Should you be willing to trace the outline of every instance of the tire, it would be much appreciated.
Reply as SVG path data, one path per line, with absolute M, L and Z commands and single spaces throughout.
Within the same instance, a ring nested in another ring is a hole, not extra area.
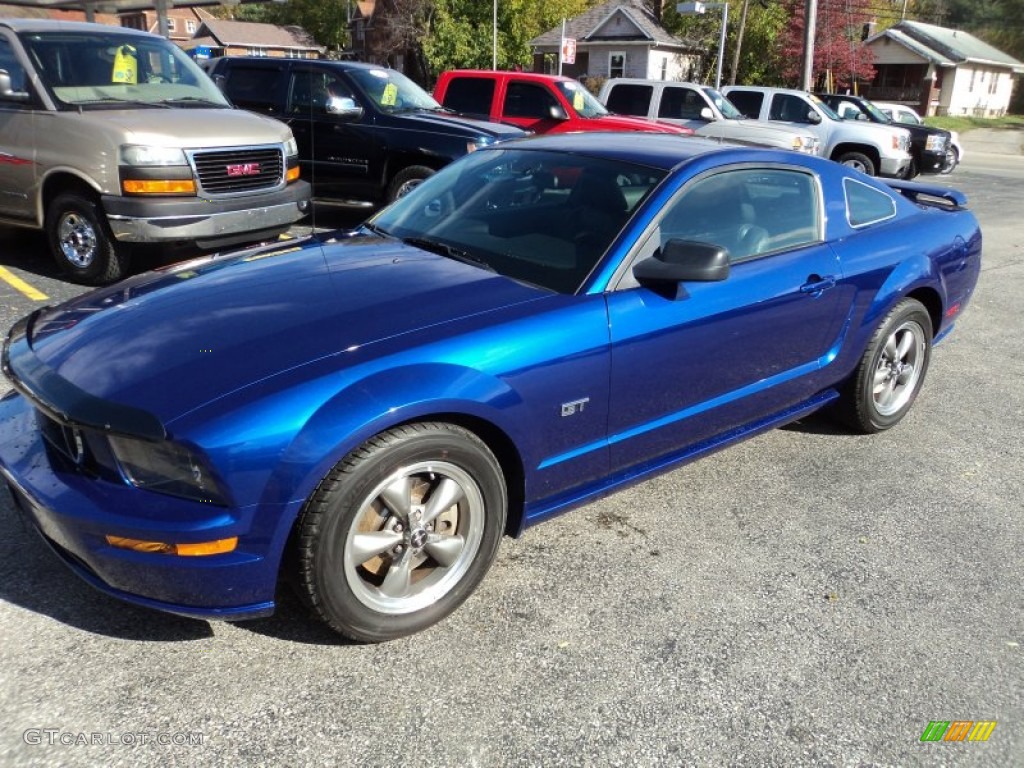
M 96 202 L 74 193 L 64 193 L 55 197 L 48 207 L 45 228 L 51 251 L 61 272 L 69 276 L 75 282 L 88 285 L 98 285 L 113 282 L 123 277 L 127 270 L 129 259 L 127 250 L 114 241 L 105 219 Z
M 840 418 L 853 428 L 864 433 L 877 433 L 896 425 L 909 411 L 923 384 L 930 360 L 933 332 L 931 318 L 922 304 L 914 299 L 907 298 L 902 300 L 887 314 L 874 333 L 854 374 L 843 391 L 838 406 Z
M 916 159 L 912 157 L 903 175 L 903 179 L 907 180 L 911 180 L 919 175 L 919 165 Z
M 467 598 L 482 579 L 495 556 L 505 525 L 507 498 L 503 474 L 493 454 L 481 440 L 463 428 L 443 423 L 425 423 L 402 426 L 378 435 L 340 462 L 319 485 L 298 519 L 295 538 L 298 594 L 317 616 L 337 632 L 360 642 L 380 642 L 415 633 L 445 618 Z
M 946 154 L 946 163 L 944 168 L 940 173 L 943 175 L 950 174 L 956 168 L 959 163 L 959 154 L 955 147 L 948 147 Z
M 425 166 L 411 166 L 404 169 L 394 176 L 390 184 L 387 193 L 388 197 L 387 202 L 390 203 L 403 196 L 420 183 L 434 174 L 434 170 Z
M 835 159 L 836 161 L 843 165 L 857 169 L 870 176 L 876 176 L 876 169 L 874 164 L 868 156 L 859 152 L 850 151 L 844 153 Z

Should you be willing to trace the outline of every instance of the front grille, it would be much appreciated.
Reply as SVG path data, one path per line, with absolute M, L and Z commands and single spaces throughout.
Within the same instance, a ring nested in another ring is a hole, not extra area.
M 197 151 L 191 155 L 198 176 L 201 192 L 212 195 L 239 193 L 275 188 L 284 183 L 284 166 L 283 153 L 280 147 L 264 147 L 228 150 Z

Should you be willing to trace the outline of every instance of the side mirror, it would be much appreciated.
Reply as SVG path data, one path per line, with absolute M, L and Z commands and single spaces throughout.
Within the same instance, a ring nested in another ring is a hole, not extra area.
M 701 119 L 710 122 L 714 120 L 714 115 L 710 107 L 704 106 L 700 111 L 699 115 Z
M 213 82 L 218 88 L 221 92 L 225 92 L 226 82 L 226 77 L 222 74 L 216 74 L 212 76 Z
M 816 125 L 821 123 L 822 119 L 820 115 L 817 111 L 813 110 L 809 110 L 807 115 L 807 119 L 808 123 Z
M 643 260 L 634 266 L 633 275 L 640 284 L 650 287 L 663 287 L 674 286 L 683 281 L 709 282 L 725 280 L 729 274 L 729 252 L 723 247 L 707 243 L 685 240 L 671 239 L 655 255 Z
M 363 109 L 352 98 L 331 96 L 328 100 L 325 108 L 327 113 L 336 116 L 348 118 L 359 118 L 363 113 Z
M 30 93 L 22 91 L 13 91 L 12 84 L 8 71 L 0 69 L 0 100 L 19 102 L 24 102 L 30 100 Z
M 555 104 L 550 106 L 548 112 L 548 118 L 554 120 L 562 121 L 570 119 L 564 108 L 560 105 Z

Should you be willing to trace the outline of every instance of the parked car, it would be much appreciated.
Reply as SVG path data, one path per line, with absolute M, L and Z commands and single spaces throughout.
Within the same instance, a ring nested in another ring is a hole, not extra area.
M 442 105 L 460 114 L 518 126 L 533 133 L 550 133 L 592 131 L 636 131 L 693 135 L 693 129 L 631 117 L 611 114 L 580 82 L 567 77 L 525 72 L 477 70 L 452 70 L 441 73 L 434 89 L 434 96 Z
M 44 230 L 57 265 L 76 282 L 105 284 L 126 274 L 133 244 L 194 243 L 200 247 L 216 248 L 274 237 L 307 214 L 312 190 L 300 180 L 296 144 L 290 130 L 278 122 L 233 109 L 203 71 L 178 48 L 162 37 L 129 29 L 104 25 L 28 19 L 0 19 L 0 223 Z
M 934 344 L 946 337 L 971 298 L 980 268 L 982 235 L 960 192 L 901 180 L 884 184 L 847 167 L 800 153 L 660 135 L 588 133 L 537 137 L 483 148 L 443 169 L 352 232 L 201 259 L 35 311 L 10 330 L 2 365 L 18 392 L 0 400 L 0 469 L 20 509 L 75 572 L 106 593 L 145 606 L 202 618 L 240 619 L 270 614 L 283 569 L 311 609 L 333 628 L 360 641 L 381 641 L 418 631 L 451 613 L 484 577 L 502 537 L 635 481 L 828 406 L 857 432 L 891 429 L 908 413 L 923 384 Z
M 493 142 L 525 135 L 518 128 L 458 117 L 443 108 L 425 90 L 399 72 L 375 65 L 345 61 L 318 61 L 261 57 L 221 57 L 211 70 L 214 77 L 234 105 L 280 119 L 289 125 L 296 136 L 304 177 L 310 179 L 317 199 L 381 203 L 392 201 L 451 161 Z
M 950 145 L 951 137 L 948 131 L 921 125 L 900 124 L 902 128 L 909 131 L 911 139 L 911 162 L 904 175 L 905 179 L 911 179 L 921 174 L 937 174 L 942 172 L 947 164 L 947 155 Z M 853 95 L 819 93 L 815 94 L 820 98 L 845 120 L 857 120 L 886 125 L 896 125 L 894 121 L 867 99 Z
M 881 102 L 873 102 L 876 107 L 898 124 L 910 129 L 916 125 L 921 126 L 926 125 L 916 111 L 906 105 Z M 940 173 L 947 174 L 951 173 L 962 160 L 964 155 L 962 146 L 959 140 L 958 131 L 949 131 L 951 137 L 946 160 Z
M 700 136 L 742 143 L 787 149 L 813 154 L 822 154 L 821 141 L 811 132 L 748 118 L 735 108 L 727 98 L 710 86 L 685 82 L 650 80 L 627 78 L 612 78 L 605 82 L 599 94 L 600 101 L 614 113 L 648 118 L 686 126 Z
M 812 94 L 800 90 L 750 86 L 728 86 L 722 89 L 726 96 L 742 113 L 751 118 L 804 127 L 815 132 L 823 143 L 823 156 L 873 176 L 903 178 L 911 162 L 909 133 L 905 129 L 868 123 L 844 121 L 826 104 Z

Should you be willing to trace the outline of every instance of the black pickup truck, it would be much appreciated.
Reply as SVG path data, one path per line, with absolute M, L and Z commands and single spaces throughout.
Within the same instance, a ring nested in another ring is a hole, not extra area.
M 413 81 L 393 69 L 357 62 L 246 57 L 223 57 L 210 68 L 211 75 L 235 106 L 279 119 L 290 126 L 297 141 L 303 178 L 311 182 L 316 199 L 380 204 L 393 201 L 446 164 L 482 146 L 526 134 L 515 127 L 459 117 L 443 107 Z
M 909 180 L 920 174 L 937 174 L 945 170 L 947 162 L 947 151 L 951 141 L 951 134 L 945 130 L 922 125 L 911 125 L 904 123 L 896 123 L 867 99 L 849 94 L 837 94 L 817 93 L 816 95 L 844 119 L 866 120 L 871 122 L 895 125 L 907 129 L 911 135 L 911 150 L 912 160 L 904 177 Z

